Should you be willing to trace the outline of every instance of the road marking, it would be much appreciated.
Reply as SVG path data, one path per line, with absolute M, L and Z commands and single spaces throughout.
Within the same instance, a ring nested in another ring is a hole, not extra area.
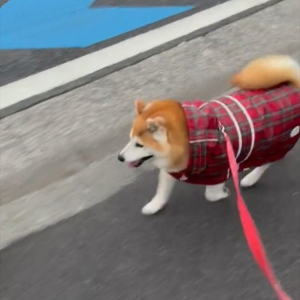
M 101 77 L 128 65 L 139 61 L 159 52 L 159 47 L 170 43 L 170 47 L 174 46 L 187 39 L 189 35 L 194 34 L 198 36 L 211 30 L 235 18 L 253 13 L 264 7 L 269 6 L 282 1 L 282 0 L 232 0 L 192 15 L 161 27 L 128 39 L 116 44 L 44 71 L 6 85 L 0 88 L 0 119 L 16 112 L 27 108 L 40 102 Z
M 87 47 L 151 24 L 172 16 L 185 12 L 194 8 L 194 6 L 181 6 L 149 7 L 103 7 L 99 6 L 90 8 L 95 0 L 25 0 L 21 1 L 15 0 L 11 0 L 3 6 L 0 12 L 0 17 L 1 21 L 0 32 L 1 41 L 0 45 L 0 49 L 8 50 L 15 49 L 39 49 Z

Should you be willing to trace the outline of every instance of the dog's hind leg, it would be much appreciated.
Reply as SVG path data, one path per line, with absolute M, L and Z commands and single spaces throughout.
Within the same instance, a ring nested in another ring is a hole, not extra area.
M 225 183 L 221 183 L 221 184 L 206 186 L 205 195 L 206 200 L 211 201 L 211 202 L 218 201 L 222 199 L 226 198 L 230 195 L 230 191 L 229 190 L 225 185 Z
M 272 164 L 267 164 L 259 167 L 257 167 L 244 177 L 241 181 L 241 186 L 244 187 L 250 187 L 257 183 L 258 181 L 265 172 L 269 167 Z
M 152 200 L 142 208 L 142 213 L 146 215 L 151 215 L 156 213 L 161 210 L 165 206 L 168 201 L 172 191 L 175 184 L 175 179 L 170 175 L 164 171 L 160 169 L 158 184 L 156 194 Z

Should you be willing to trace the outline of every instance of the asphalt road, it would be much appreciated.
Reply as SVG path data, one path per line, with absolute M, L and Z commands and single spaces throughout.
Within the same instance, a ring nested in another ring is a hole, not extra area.
M 0 292 L 2 300 L 30 300 L 34 299 L 53 300 L 141 300 L 214 300 L 248 299 L 270 300 L 275 298 L 266 281 L 254 263 L 245 243 L 237 213 L 234 194 L 229 200 L 217 203 L 209 203 L 203 200 L 203 188 L 179 183 L 168 207 L 161 214 L 151 217 L 142 216 L 139 210 L 153 195 L 156 182 L 155 173 L 145 173 L 137 182 L 128 186 L 106 201 L 67 220 L 26 238 L 1 251 L 1 277 Z M 300 178 L 294 170 L 300 169 L 299 144 L 296 150 L 283 161 L 274 165 L 255 188 L 244 191 L 244 196 L 258 226 L 276 272 L 283 285 L 295 300 L 300 298 L 300 266 L 299 253 L 300 249 L 299 230 L 300 209 L 299 194 Z
M 272 52 L 290 54 L 299 60 L 299 0 L 287 0 L 277 5 L 160 54 L 89 84 L 0 121 L 1 140 L 0 147 L 1 156 L 0 247 L 0 290 L 1 300 L 230 300 L 276 300 L 270 287 L 254 263 L 245 242 L 238 217 L 234 194 L 227 200 L 219 203 L 207 203 L 203 197 L 203 188 L 178 183 L 170 204 L 165 211 L 155 217 L 143 217 L 139 210 L 153 195 L 156 185 L 156 173 L 141 170 L 130 170 L 116 160 L 116 155 L 127 140 L 133 109 L 133 100 L 173 96 L 179 99 L 211 99 L 226 91 L 228 77 L 252 58 Z M 247 204 L 259 228 L 271 261 L 282 284 L 294 300 L 300 299 L 299 221 L 300 207 L 299 181 L 300 159 L 298 147 L 283 161 L 270 168 L 257 187 L 243 191 Z
M 163 6 L 179 6 L 190 5 L 196 7 L 190 11 L 173 16 L 163 20 L 113 38 L 96 44 L 92 46 L 84 48 L 35 49 L 23 50 L 17 50 L 13 49 L 9 50 L 0 50 L 1 59 L 0 62 L 0 87 L 17 80 L 42 71 L 68 61 L 93 52 L 138 34 L 163 25 L 183 17 L 227 1 L 228 0 L 159 0 L 153 1 L 133 0 L 121 1 L 115 0 L 97 1 L 97 0 L 93 2 L 92 7 L 95 8 L 102 6 L 117 7 L 126 7 Z M 0 7 L 7 2 L 16 0 L 0 0 Z M 108 23 L 108 28 L 112 25 Z

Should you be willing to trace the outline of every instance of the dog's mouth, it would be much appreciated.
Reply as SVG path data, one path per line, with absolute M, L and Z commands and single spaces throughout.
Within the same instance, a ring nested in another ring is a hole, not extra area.
M 136 161 L 129 163 L 129 167 L 134 168 L 136 168 L 140 166 L 145 162 L 152 158 L 154 156 L 152 155 L 148 156 L 147 156 L 140 159 Z

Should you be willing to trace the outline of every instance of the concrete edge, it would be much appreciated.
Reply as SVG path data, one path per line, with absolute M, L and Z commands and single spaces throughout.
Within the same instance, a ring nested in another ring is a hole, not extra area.
M 244 10 L 236 14 L 228 16 L 210 25 L 201 28 L 173 40 L 160 45 L 149 50 L 133 56 L 129 58 L 96 71 L 73 81 L 62 84 L 52 89 L 21 100 L 17 102 L 0 109 L 0 119 L 1 119 L 18 112 L 26 109 L 51 98 L 62 94 L 108 75 L 119 70 L 138 63 L 146 59 L 159 53 L 175 47 L 181 43 L 188 41 L 207 34 L 212 31 L 216 30 L 221 27 L 251 15 L 263 9 L 274 5 L 284 0 L 258 0 L 248 7 Z M 18 90 L 16 83 L 12 83 L 0 88 L 0 95 L 4 88 L 10 85 L 12 90 Z M 214 9 L 218 9 L 222 4 L 201 12 L 198 14 Z M 193 15 L 182 20 L 185 20 L 194 16 Z M 160 28 L 152 30 L 160 30 Z M 236 2 L 232 0 L 231 3 Z M 144 34 L 147 35 L 149 31 Z M 250 0 L 244 0 L 248 2 Z
M 1 198 L 0 205 L 4 205 L 9 202 L 13 201 L 35 191 L 40 190 L 54 183 L 75 175 L 81 172 L 93 163 L 98 163 L 106 159 L 107 156 L 113 155 L 117 156 L 117 152 L 128 142 L 128 136 L 124 134 L 122 130 L 116 130 L 115 132 L 100 136 L 95 140 L 86 143 L 77 142 L 76 145 L 72 144 L 58 152 L 55 153 L 55 157 L 39 160 L 33 164 L 19 172 L 1 180 Z M 200 88 L 203 99 L 209 99 L 228 92 L 229 88 L 226 80 L 231 72 L 224 72 L 218 79 L 203 81 Z M 121 128 L 130 128 L 131 119 L 121 124 Z M 42 171 L 47 169 L 47 173 Z
M 1 183 L 2 186 L 11 189 L 15 194 L 0 205 L 0 250 L 10 246 L 29 235 L 42 231 L 49 227 L 66 220 L 104 201 L 120 191 L 124 187 L 132 184 L 140 178 L 141 174 L 155 172 L 156 168 L 152 164 L 146 165 L 140 170 L 127 170 L 121 171 L 116 174 L 112 165 L 119 164 L 116 158 L 118 150 L 127 142 L 128 138 L 122 131 L 113 136 L 109 135 L 97 141 L 97 145 L 91 143 L 75 150 L 71 146 L 53 160 L 49 160 L 40 164 L 34 164 L 31 169 L 27 169 Z M 229 89 L 223 79 L 228 75 L 225 71 L 219 79 L 207 82 L 218 87 L 205 93 L 204 98 L 210 98 L 227 93 L 235 89 Z M 89 181 L 89 178 L 96 178 L 100 170 L 109 170 L 105 177 L 101 180 Z M 75 194 L 87 199 L 86 194 L 89 194 L 88 201 L 76 201 Z M 98 194 L 97 187 L 103 186 L 104 193 Z M 1 198 L 7 197 L 6 190 L 1 190 Z M 203 85 L 203 91 L 209 85 L 206 81 Z M 48 172 L 41 175 L 41 170 L 46 168 Z M 100 152 L 98 145 L 105 145 Z M 114 178 L 113 184 L 108 184 L 113 176 Z M 115 186 L 115 182 L 122 183 Z M 123 123 L 122 128 L 128 124 Z M 74 180 L 77 184 L 74 188 Z

